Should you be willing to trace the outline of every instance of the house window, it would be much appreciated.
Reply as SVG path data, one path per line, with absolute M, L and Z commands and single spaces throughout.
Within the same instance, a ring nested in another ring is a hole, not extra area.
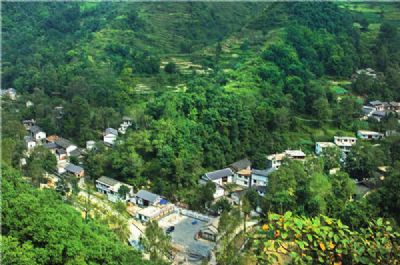
M 223 184 L 224 183 L 228 182 L 228 177 L 223 177 L 222 180 Z
M 244 185 L 248 185 L 248 182 L 246 181 L 244 181 Z
M 253 183 L 256 184 L 257 182 L 257 180 L 253 180 Z

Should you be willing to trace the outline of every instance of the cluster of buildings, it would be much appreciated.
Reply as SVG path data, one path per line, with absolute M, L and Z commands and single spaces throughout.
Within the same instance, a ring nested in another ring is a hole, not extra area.
M 134 188 L 130 185 L 108 177 L 103 176 L 96 180 L 96 187 L 97 191 L 103 194 L 107 195 L 108 200 L 115 202 L 120 201 L 129 202 L 139 207 L 130 213 L 134 215 L 137 220 L 146 223 L 152 220 L 156 220 L 161 218 L 176 210 L 175 209 L 175 206 L 164 199 L 159 195 L 150 192 L 146 190 L 140 190 L 136 193 L 134 193 Z M 125 187 L 125 191 L 122 190 L 121 187 Z
M 82 155 L 82 150 L 78 146 L 74 144 L 70 141 L 61 137 L 54 135 L 47 136 L 46 132 L 36 125 L 34 118 L 29 120 L 25 120 L 22 122 L 28 132 L 28 135 L 24 137 L 24 140 L 26 149 L 25 153 L 28 157 L 37 146 L 42 146 L 47 149 L 53 154 L 54 154 L 57 160 L 58 173 L 64 173 L 66 172 L 74 175 L 77 177 L 84 177 L 84 169 L 80 166 L 69 163 L 69 157 L 75 157 L 80 158 Z M 23 164 L 27 162 L 22 162 Z
M 333 142 L 316 142 L 315 145 L 315 152 L 317 155 L 321 155 L 326 148 L 337 147 L 341 150 L 344 157 L 350 152 L 352 146 L 356 144 L 357 143 L 357 139 L 356 137 L 344 136 L 334 136 L 334 138 Z M 379 132 L 366 130 L 358 130 L 357 133 L 357 137 L 362 140 L 380 140 L 384 138 L 384 134 Z
M 110 147 L 114 146 L 117 139 L 119 133 L 124 134 L 125 134 L 128 128 L 132 126 L 132 119 L 126 116 L 124 116 L 118 130 L 113 128 L 106 128 L 103 134 L 103 141 L 105 145 Z
M 368 104 L 363 106 L 362 108 L 363 116 L 361 119 L 366 120 L 370 118 L 372 118 L 380 122 L 380 121 L 388 115 L 388 113 L 395 113 L 400 114 L 400 102 L 382 102 L 378 100 L 376 100 L 368 102 Z
M 242 190 L 253 189 L 261 196 L 265 196 L 266 187 L 268 184 L 268 176 L 275 171 L 279 169 L 285 159 L 289 159 L 302 161 L 306 158 L 306 154 L 300 150 L 287 150 L 281 153 L 273 154 L 266 156 L 266 165 L 265 169 L 255 169 L 251 167 L 251 162 L 246 158 L 233 163 L 226 168 L 206 173 L 200 179 L 199 183 L 203 185 L 210 181 L 215 183 L 216 189 L 214 194 L 214 198 L 217 199 L 227 195 L 227 191 L 226 184 L 234 184 Z
M 360 69 L 356 71 L 356 75 L 352 77 L 355 78 L 361 75 L 366 75 L 375 79 L 377 76 L 377 74 L 375 70 L 371 68 L 367 68 L 363 69 Z

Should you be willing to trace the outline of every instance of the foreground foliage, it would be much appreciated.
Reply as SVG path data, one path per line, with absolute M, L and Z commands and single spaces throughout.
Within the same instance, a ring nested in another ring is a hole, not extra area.
M 389 222 L 380 218 L 369 222 L 368 227 L 362 228 L 358 231 L 351 230 L 339 220 L 333 219 L 322 215 L 317 217 L 312 218 L 295 216 L 290 212 L 286 212 L 285 215 L 269 214 L 269 224 L 263 225 L 258 235 L 258 242 L 260 254 L 260 264 L 268 264 L 277 259 L 277 255 L 287 255 L 291 257 L 291 264 L 398 264 L 400 261 L 400 234 L 393 229 Z
M 123 244 L 109 231 L 94 220 L 89 220 L 86 224 L 79 213 L 72 207 L 63 203 L 55 192 L 48 190 L 41 191 L 34 188 L 25 182 L 18 172 L 8 167 L 2 167 L 2 198 L 3 202 L 2 215 L 2 229 L 1 233 L 2 247 L 2 264 L 35 265 L 45 265 L 68 264 L 72 265 L 99 264 L 147 264 L 142 259 L 140 254 L 128 246 Z

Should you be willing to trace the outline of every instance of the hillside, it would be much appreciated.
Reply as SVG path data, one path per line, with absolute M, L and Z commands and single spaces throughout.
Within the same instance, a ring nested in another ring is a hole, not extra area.
M 125 189 L 111 191 L 114 196 L 130 196 L 140 190 L 151 191 L 166 202 L 221 221 L 210 230 L 221 233 L 213 253 L 219 265 L 272 264 L 270 253 L 279 252 L 281 260 L 312 264 L 369 264 L 396 261 L 398 246 L 399 209 L 400 126 L 400 5 L 396 3 L 272 2 L 237 3 L 187 2 L 181 3 L 53 2 L 7 2 L 2 5 L 2 88 L 15 88 L 15 97 L 12 89 L 2 92 L 1 160 L 7 177 L 3 183 L 5 205 L 2 216 L 5 223 L 2 236 L 7 244 L 8 263 L 28 264 L 31 257 L 39 264 L 126 264 L 142 262 L 142 254 L 125 246 L 135 226 L 145 235 L 145 221 L 127 212 L 127 202 L 111 203 L 108 196 L 95 191 L 95 181 L 104 176 L 113 183 L 126 183 Z M 164 228 L 175 230 L 168 222 L 162 229 L 152 222 L 146 238 L 137 237 L 134 245 L 161 264 L 173 257 Z M 210 173 L 229 171 L 232 167 L 232 183 L 199 185 L 199 179 Z M 374 256 L 366 249 L 376 232 L 381 244 Z M 49 174 L 59 178 L 54 191 L 38 191 L 49 183 Z M 252 169 L 236 170 L 231 164 L 246 161 Z M 331 147 L 321 155 L 315 151 L 318 142 Z M 343 148 L 333 140 L 335 136 L 351 141 Z M 59 173 L 67 170 L 70 162 L 80 174 Z M 372 133 L 376 138 L 360 139 L 359 131 Z M 50 239 L 43 236 L 50 222 L 57 222 L 50 230 Z M 271 168 L 273 157 L 281 157 L 278 168 Z M 188 219 L 185 228 L 197 229 L 196 222 Z M 57 242 L 57 233 L 62 233 L 68 240 Z M 349 240 L 356 234 L 357 241 L 341 244 L 341 240 Z M 263 179 L 263 185 L 253 181 L 253 175 Z M 143 208 L 128 204 L 137 214 Z M 98 245 L 91 239 L 101 232 Z M 37 131 L 45 135 L 43 139 L 34 138 Z M 292 222 L 299 230 L 291 236 Z M 222 198 L 215 199 L 215 193 L 222 190 Z M 344 232 L 338 240 L 333 231 Z M 250 221 L 252 228 L 246 231 L 246 220 Z M 373 111 L 366 115 L 364 105 Z M 27 252 L 21 258 L 14 252 Z M 150 237 L 159 242 L 153 246 Z M 77 149 L 66 152 L 71 145 Z M 89 211 L 91 196 L 94 203 Z M 197 231 L 191 239 L 197 240 Z

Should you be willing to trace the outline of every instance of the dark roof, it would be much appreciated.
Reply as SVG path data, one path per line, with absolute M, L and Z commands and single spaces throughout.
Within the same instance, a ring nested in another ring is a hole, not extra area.
M 101 182 L 110 186 L 113 186 L 119 183 L 120 183 L 120 182 L 114 179 L 104 176 L 101 177 L 95 181 L 100 182 Z
M 150 202 L 153 203 L 159 198 L 161 197 L 158 195 L 145 190 L 140 190 L 136 195 L 136 197 L 138 197 L 142 199 Z
M 27 120 L 23 120 L 22 123 L 25 124 L 31 124 L 35 123 L 35 120 L 34 119 L 31 119 Z
M 108 134 L 112 134 L 118 136 L 118 131 L 115 129 L 111 128 L 107 128 L 105 131 L 106 136 Z
M 362 109 L 363 113 L 368 114 L 375 111 L 375 109 L 373 107 L 369 106 L 363 106 Z
M 82 152 L 80 148 L 78 148 L 74 149 L 73 151 L 71 151 L 69 155 L 72 156 L 78 157 L 79 156 L 83 153 Z
M 56 153 L 59 154 L 66 154 L 66 150 L 64 149 L 56 149 Z
M 265 170 L 252 169 L 252 174 L 253 174 L 261 176 L 267 176 L 274 172 L 275 170 L 274 168 L 270 168 Z
M 83 169 L 83 168 L 79 166 L 73 164 L 69 164 L 65 167 L 66 171 L 68 171 L 74 173 L 79 173 L 84 170 Z
M 235 162 L 230 165 L 229 166 L 236 171 L 238 171 L 246 168 L 251 166 L 251 163 L 249 159 L 246 158 Z
M 33 127 L 32 125 L 29 129 L 31 132 L 36 134 L 37 133 L 42 131 L 40 127 L 35 125 Z
M 66 139 L 61 137 L 59 137 L 56 141 L 55 139 L 55 144 L 56 142 L 57 146 L 59 146 L 65 149 L 72 145 L 74 145 L 73 143 Z
M 372 106 L 374 106 L 383 104 L 381 101 L 377 100 L 373 101 L 371 101 L 368 103 Z
M 384 117 L 386 116 L 386 112 L 382 111 L 376 111 L 371 115 L 375 116 Z
M 222 177 L 231 176 L 234 174 L 232 170 L 230 168 L 226 168 L 224 169 L 218 170 L 211 172 L 206 173 L 205 175 L 208 179 L 212 180 L 216 180 L 222 178 Z
M 50 143 L 45 143 L 43 146 L 48 149 L 56 149 L 57 147 L 57 145 L 53 142 L 48 142 Z

